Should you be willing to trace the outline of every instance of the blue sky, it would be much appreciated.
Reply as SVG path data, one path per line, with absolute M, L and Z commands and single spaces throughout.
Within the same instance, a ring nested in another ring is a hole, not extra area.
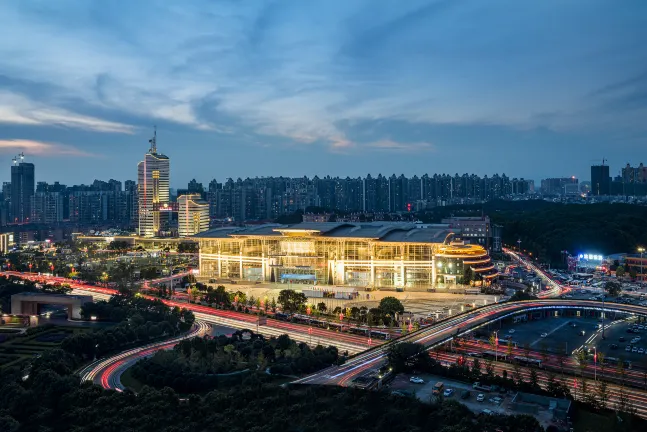
M 647 3 L 643 0 L 489 0 L 406 0 L 246 1 L 226 0 L 152 1 L 29 0 L 0 2 L 0 163 L 6 167 L 2 181 L 8 180 L 11 157 L 22 151 L 37 165 L 37 180 L 88 183 L 97 178 L 135 179 L 136 165 L 146 151 L 153 124 L 158 126 L 158 148 L 172 158 L 172 186 L 180 187 L 193 177 L 205 183 L 214 178 L 267 176 L 338 175 L 450 173 L 505 174 L 529 178 L 575 175 L 588 180 L 590 163 L 608 158 L 613 175 L 626 163 L 647 162 Z

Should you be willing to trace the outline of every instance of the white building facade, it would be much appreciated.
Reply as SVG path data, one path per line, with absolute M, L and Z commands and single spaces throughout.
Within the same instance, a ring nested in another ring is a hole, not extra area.
M 201 199 L 201 194 L 186 194 L 178 197 L 178 232 L 180 237 L 185 237 L 192 236 L 209 229 L 209 204 Z

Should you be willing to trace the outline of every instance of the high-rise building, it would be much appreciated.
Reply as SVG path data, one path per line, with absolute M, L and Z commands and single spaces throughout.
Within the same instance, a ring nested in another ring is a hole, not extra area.
M 64 201 L 62 192 L 52 191 L 38 191 L 32 196 L 31 203 L 31 221 L 35 223 L 42 223 L 51 224 L 61 222 L 63 219 L 63 205 Z
M 160 210 L 167 206 L 170 200 L 170 159 L 157 151 L 156 138 L 156 131 L 153 137 L 150 141 L 151 146 L 143 161 L 138 164 L 138 190 L 139 212 L 139 235 L 147 237 L 153 237 L 159 235 L 161 231 L 166 231 L 167 227 L 168 212 Z
M 24 154 L 21 153 L 18 157 L 13 159 L 13 165 L 11 169 L 11 215 L 13 223 L 26 223 L 30 222 L 31 214 L 31 199 L 35 191 L 35 169 L 34 164 L 24 162 Z
M 553 178 L 543 179 L 541 182 L 541 193 L 544 195 L 566 195 L 573 194 L 573 191 L 577 192 L 579 182 L 576 177 L 572 176 L 572 177 L 557 178 Z
M 209 229 L 209 204 L 202 199 L 200 193 L 190 194 L 178 196 L 178 232 L 180 237 L 186 237 L 194 235 Z
M 602 165 L 597 165 L 591 166 L 591 182 L 592 194 L 597 196 L 602 195 L 610 195 L 610 185 L 611 181 L 609 173 L 609 165 Z

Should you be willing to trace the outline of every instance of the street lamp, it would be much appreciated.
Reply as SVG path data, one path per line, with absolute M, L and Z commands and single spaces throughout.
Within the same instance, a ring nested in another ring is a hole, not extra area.
M 498 361 L 498 331 L 494 331 L 495 337 L 495 361 Z
M 645 253 L 645 249 L 644 247 L 640 247 L 639 246 L 638 251 L 640 254 L 640 274 L 641 283 L 644 282 L 643 271 L 643 260 L 642 262 L 643 256 L 644 251 Z
M 594 378 L 596 382 L 597 380 L 597 349 L 598 348 L 594 347 Z

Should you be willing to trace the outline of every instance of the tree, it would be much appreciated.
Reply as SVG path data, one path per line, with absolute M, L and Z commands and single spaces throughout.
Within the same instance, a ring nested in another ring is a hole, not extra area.
M 635 280 L 637 277 L 637 271 L 635 267 L 630 267 L 629 270 L 629 275 L 632 280 Z
M 317 305 L 317 311 L 318 309 L 321 313 L 325 313 L 327 311 L 327 307 L 325 302 L 319 302 Z
M 389 296 L 383 298 L 380 302 L 378 307 L 381 312 L 385 315 L 389 315 L 395 317 L 396 313 L 400 314 L 404 312 L 404 307 L 400 301 L 394 297 Z
M 513 366 L 513 378 L 517 385 L 521 385 L 523 382 L 521 374 L 521 369 L 518 363 L 514 361 Z
M 493 359 L 489 358 L 485 360 L 485 371 L 489 378 L 493 378 L 495 374 L 494 367 Z
M 529 384 L 535 389 L 539 388 L 538 380 L 538 376 L 536 371 L 534 367 L 531 367 L 530 369 Z
M 615 281 L 608 281 L 607 283 L 606 281 L 604 288 L 608 294 L 612 297 L 616 297 L 620 294 L 621 290 L 621 284 Z
M 598 385 L 596 390 L 598 403 L 601 409 L 606 409 L 609 398 L 608 388 L 608 384 L 604 381 L 600 380 L 602 381 L 598 381 Z
M 291 290 L 281 290 L 278 297 L 277 301 L 281 306 L 282 310 L 285 312 L 297 312 L 306 304 L 307 298 L 304 293 L 299 293 L 295 291 Z
M 513 351 L 513 344 L 511 340 L 508 340 L 507 345 L 506 353 L 507 353 L 508 360 L 509 362 L 512 357 Z
M 618 266 L 616 269 L 616 277 L 618 278 L 622 278 L 625 274 L 625 268 L 622 266 Z
M 478 380 L 481 376 L 482 373 L 481 370 L 480 360 L 478 358 L 474 358 L 473 360 L 473 364 L 471 372 L 472 372 L 472 376 L 474 380 Z
M 602 352 L 597 352 L 597 364 L 601 365 L 600 366 L 601 372 L 601 376 L 604 376 L 605 358 L 605 354 Z

